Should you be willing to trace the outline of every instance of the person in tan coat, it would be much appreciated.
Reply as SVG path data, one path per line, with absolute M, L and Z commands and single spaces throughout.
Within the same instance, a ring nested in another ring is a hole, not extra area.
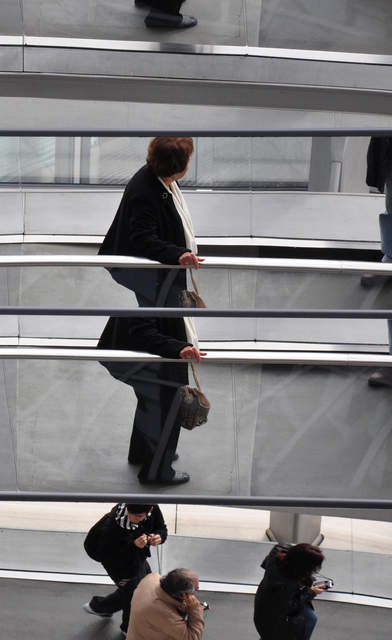
M 201 640 L 204 627 L 204 608 L 194 594 L 198 587 L 198 578 L 196 574 L 186 569 L 175 569 L 163 577 L 156 573 L 149 574 L 140 582 L 133 595 L 132 602 L 131 616 L 126 640 Z

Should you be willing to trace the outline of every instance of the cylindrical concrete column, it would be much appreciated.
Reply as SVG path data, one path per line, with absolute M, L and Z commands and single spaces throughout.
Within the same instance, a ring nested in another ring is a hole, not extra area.
M 281 543 L 292 543 L 296 544 L 300 542 L 304 542 L 317 545 L 321 543 L 323 539 L 321 532 L 321 516 L 317 516 L 286 512 L 277 512 L 271 511 L 270 516 L 270 526 L 266 532 L 267 536 L 271 541 L 275 541 Z

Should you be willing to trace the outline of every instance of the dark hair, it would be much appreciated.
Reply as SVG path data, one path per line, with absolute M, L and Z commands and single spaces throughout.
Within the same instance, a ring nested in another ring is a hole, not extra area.
M 149 512 L 154 505 L 138 504 L 126 504 L 126 509 L 131 513 L 136 514 L 149 513 Z
M 192 138 L 178 137 L 156 137 L 151 140 L 148 149 L 146 161 L 148 166 L 157 176 L 165 178 L 182 172 L 186 169 L 189 159 L 193 152 L 194 147 Z
M 305 543 L 301 543 L 294 546 L 290 547 L 282 560 L 282 564 L 285 572 L 288 576 L 304 583 L 311 584 L 312 575 L 319 570 L 324 559 L 324 555 L 318 547 Z
M 160 579 L 160 584 L 163 590 L 171 596 L 175 597 L 183 593 L 192 593 L 194 590 L 194 584 L 191 578 L 192 572 L 187 569 L 182 568 L 178 568 L 171 571 Z

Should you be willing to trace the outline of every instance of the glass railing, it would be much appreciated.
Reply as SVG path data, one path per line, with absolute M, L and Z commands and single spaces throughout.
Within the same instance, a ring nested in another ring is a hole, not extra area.
M 0 183 L 11 184 L 54 184 L 112 186 L 127 184 L 130 176 L 144 165 L 149 138 L 84 137 L 80 138 L 29 137 L 13 138 L 2 137 L 0 141 Z M 243 190 L 273 188 L 305 189 L 308 185 L 312 142 L 311 138 L 265 138 L 260 140 L 244 137 L 234 141 L 229 138 L 195 138 L 195 152 L 188 171 L 181 183 L 186 188 L 231 189 Z
M 289 136 L 275 132 L 273 137 L 266 132 L 254 132 L 252 138 L 245 133 L 235 137 L 203 135 L 195 138 L 195 151 L 188 171 L 181 183 L 193 218 L 196 235 L 206 244 L 209 237 L 220 236 L 290 240 L 318 242 L 328 247 L 330 243 L 362 243 L 360 248 L 379 249 L 378 214 L 385 210 L 384 196 L 366 185 L 366 161 L 369 139 L 357 131 L 355 137 L 348 135 L 324 136 L 322 129 L 306 136 L 298 131 Z M 133 174 L 144 164 L 149 138 L 138 136 L 135 131 L 131 136 L 72 137 L 64 136 L 0 136 L 0 196 L 3 215 L 0 224 L 0 236 L 23 234 L 28 237 L 36 235 L 101 236 L 89 241 L 99 243 L 109 227 L 119 204 L 124 186 Z
M 180 490 L 185 494 L 361 497 L 372 499 L 389 496 L 390 477 L 383 467 L 389 443 L 390 394 L 387 388 L 377 390 L 367 385 L 369 376 L 377 366 L 389 366 L 387 329 L 390 283 L 386 280 L 371 288 L 361 287 L 361 275 L 368 269 L 388 277 L 390 266 L 379 263 L 301 260 L 208 258 L 198 274 L 200 290 L 208 309 L 175 310 L 173 317 L 195 316 L 200 339 L 208 352 L 208 341 L 227 343 L 214 346 L 200 368 L 201 384 L 213 406 L 207 427 L 181 435 L 180 457 L 193 480 Z M 136 404 L 128 383 L 141 359 L 140 344 L 122 343 L 118 353 L 97 354 L 93 349 L 109 316 L 147 317 L 145 309 L 136 310 L 135 288 L 113 277 L 95 255 L 96 247 L 86 247 L 80 258 L 71 246 L 61 251 L 70 257 L 56 258 L 58 247 L 48 244 L 47 256 L 41 257 L 38 244 L 18 246 L 13 259 L 14 247 L 5 242 L 3 246 L 0 324 L 2 341 L 4 438 L 5 461 L 3 490 L 141 492 L 136 469 L 128 465 L 126 449 Z M 93 192 L 101 208 L 82 208 L 79 198 L 91 192 L 61 189 L 22 189 L 26 157 L 35 158 L 31 149 L 22 163 L 24 141 L 62 143 L 59 167 L 69 162 L 69 140 L 78 154 L 75 166 L 83 167 L 80 149 L 84 140 L 93 140 L 91 131 L 80 142 L 59 134 L 21 137 L 18 141 L 19 186 L 2 190 L 7 234 L 72 233 L 106 232 L 116 208 L 111 190 Z M 248 210 L 233 205 L 231 216 L 246 237 L 259 215 L 264 219 L 270 212 L 254 210 L 254 199 L 261 194 L 247 188 Z M 179 306 L 174 285 L 155 310 L 156 316 L 173 313 L 164 307 Z M 203 156 L 199 142 L 211 143 L 212 137 L 199 135 L 197 157 L 189 175 L 196 175 Z M 117 256 L 105 266 L 113 269 L 119 259 L 124 276 L 140 276 Z M 293 343 L 292 353 L 279 352 L 267 342 Z M 287 234 L 288 211 L 282 210 L 280 235 Z M 337 161 L 327 144 L 331 167 L 329 181 L 335 174 Z M 384 204 L 384 198 L 366 194 L 357 198 Z M 326 229 L 337 211 L 324 209 Z M 320 343 L 329 353 L 313 352 L 310 343 Z M 246 342 L 246 349 L 229 349 L 232 341 Z M 228 217 L 224 203 L 219 208 L 220 224 Z M 146 355 L 146 368 L 154 366 L 157 357 Z M 306 226 L 302 210 L 298 208 L 299 226 Z M 254 138 L 262 145 L 264 132 L 255 132 Z M 313 137 L 315 148 L 323 133 L 315 131 Z M 133 169 L 142 162 L 140 145 Z M 98 361 L 112 362 L 110 373 Z M 214 207 L 212 203 L 204 219 L 212 218 Z M 307 343 L 306 351 L 297 349 L 295 343 Z M 317 203 L 324 195 L 308 194 Z M 133 347 L 139 351 L 127 356 L 124 352 Z M 376 229 L 378 207 L 372 213 Z M 352 205 L 357 221 L 362 215 Z M 125 138 L 109 136 L 111 143 Z M 242 194 L 229 193 L 227 201 Z M 141 142 L 134 131 L 131 141 Z M 193 193 L 196 199 L 207 194 Z M 178 370 L 186 365 L 177 361 Z M 219 450 L 219 464 L 214 463 Z
M 354 10 L 349 1 L 332 0 L 328 3 L 316 3 L 312 0 L 307 0 L 295 6 L 288 0 L 263 0 L 216 0 L 212 2 L 189 2 L 181 8 L 185 14 L 194 15 L 198 20 L 197 26 L 187 30 L 146 28 L 144 22 L 148 9 L 122 0 L 116 4 L 116 10 L 109 10 L 96 1 L 92 2 L 88 11 L 81 4 L 47 6 L 34 0 L 8 0 L 3 4 L 1 14 L 2 34 L 40 38 L 55 37 L 59 38 L 107 40 L 167 45 L 205 45 L 238 49 L 239 54 L 245 47 L 321 50 L 328 52 L 351 52 L 387 55 L 391 54 L 389 34 L 387 26 L 390 16 L 390 5 L 386 2 L 370 3 L 365 0 L 357 0 Z
M 259 566 L 275 543 L 268 539 L 273 513 L 264 510 L 200 505 L 160 504 L 170 536 L 164 545 L 152 550 L 150 562 L 153 571 L 164 573 L 177 566 L 186 566 L 197 572 L 204 588 L 212 592 L 228 590 L 234 593 L 254 593 L 265 572 Z M 113 503 L 102 504 L 2 502 L 0 506 L 0 525 L 2 532 L 2 544 L 0 552 L 0 579 L 5 572 L 28 572 L 67 575 L 79 582 L 94 583 L 94 577 L 102 583 L 111 583 L 102 565 L 88 558 L 83 547 L 83 541 L 89 528 L 113 507 Z M 391 512 L 387 510 L 383 513 L 383 520 L 371 519 L 373 513 L 368 510 L 366 520 L 360 512 L 351 518 L 344 514 L 313 517 L 323 540 L 318 543 L 325 557 L 321 572 L 333 580 L 333 588 L 317 599 L 315 606 L 322 606 L 322 601 L 353 602 L 365 604 L 364 599 L 353 600 L 351 596 L 367 596 L 375 600 L 365 602 L 377 607 L 377 599 L 392 599 L 388 568 L 391 555 Z M 279 537 L 279 543 L 315 542 L 309 538 L 292 539 L 287 529 L 287 537 Z M 304 514 L 295 514 L 303 519 L 310 518 Z M 37 551 L 41 548 L 47 549 L 45 555 Z M 380 510 L 373 515 L 379 518 Z
M 334 260 L 259 258 L 218 258 L 206 257 L 205 262 L 194 277 L 201 295 L 208 308 L 225 310 L 234 309 L 280 309 L 284 310 L 319 309 L 389 309 L 391 305 L 391 284 L 389 276 L 392 271 L 390 266 L 375 262 L 357 262 Z M 94 247 L 82 254 L 68 253 L 68 245 L 58 246 L 46 246 L 46 254 L 36 255 L 36 245 L 26 245 L 34 254 L 20 256 L 13 246 L 13 255 L 0 256 L 0 276 L 2 284 L 0 291 L 0 305 L 74 308 L 119 309 L 132 309 L 138 306 L 134 292 L 137 278 L 159 277 L 162 292 L 168 279 L 178 274 L 178 270 L 155 268 L 147 261 L 141 261 L 150 268 L 105 268 L 98 264 L 106 261 L 103 256 L 96 256 Z M 175 285 L 172 291 L 161 300 L 161 307 L 177 307 L 183 305 L 183 290 Z M 361 285 L 361 274 L 366 270 L 380 274 L 378 284 L 370 289 Z M 25 317 L 20 320 L 28 325 L 34 318 Z M 211 321 L 207 318 L 199 318 L 200 324 Z M 85 337 L 97 337 L 92 330 Z M 13 262 L 14 266 L 7 266 L 7 262 Z M 266 318 L 257 324 L 264 325 Z M 248 339 L 256 339 L 253 334 Z M 194 287 L 190 281 L 189 288 Z
M 180 487 L 163 487 L 167 494 L 247 496 L 279 496 L 375 499 L 390 498 L 390 478 L 387 468 L 388 450 L 391 443 L 389 421 L 392 400 L 389 388 L 375 389 L 367 384 L 376 364 L 390 364 L 387 356 L 370 357 L 367 367 L 365 354 L 349 365 L 346 358 L 301 355 L 293 362 L 288 354 L 274 356 L 268 364 L 268 355 L 233 353 L 227 355 L 210 353 L 197 369 L 201 387 L 212 405 L 207 424 L 192 431 L 181 429 L 176 469 L 189 471 L 191 481 Z M 1 348 L 3 382 L 1 400 L 1 413 L 3 421 L 1 491 L 75 492 L 124 494 L 145 492 L 146 488 L 138 482 L 139 467 L 127 463 L 129 440 L 136 409 L 136 399 L 130 385 L 141 393 L 139 377 L 151 378 L 156 360 L 147 356 L 140 374 L 140 355 L 117 350 L 112 361 L 110 351 L 33 349 Z M 162 485 L 148 485 L 148 492 L 163 491 Z M 178 371 L 186 365 L 177 362 Z

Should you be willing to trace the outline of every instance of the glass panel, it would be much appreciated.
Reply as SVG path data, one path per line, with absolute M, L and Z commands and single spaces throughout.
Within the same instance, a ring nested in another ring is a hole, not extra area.
M 208 357 L 199 369 L 201 385 L 212 405 L 208 424 L 193 431 L 181 430 L 179 449 L 180 460 L 174 468 L 190 472 L 191 482 L 170 490 L 196 494 L 253 495 L 275 495 L 378 498 L 389 498 L 392 479 L 385 464 L 391 442 L 390 426 L 391 396 L 388 388 L 375 390 L 367 382 L 374 368 L 356 367 L 265 365 L 223 365 L 208 363 Z M 144 490 L 137 480 L 138 467 L 127 463 L 129 439 L 136 408 L 136 399 L 129 385 L 131 380 L 141 401 L 136 418 L 137 428 L 147 430 L 143 437 L 156 442 L 155 424 L 163 426 L 173 399 L 168 390 L 163 404 L 154 396 L 156 371 L 151 364 L 141 370 L 148 380 L 134 381 L 136 365 L 107 365 L 112 373 L 96 362 L 26 359 L 18 362 L 17 370 L 4 368 L 5 379 L 3 413 L 10 425 L 16 424 L 17 460 L 9 459 L 9 471 L 4 483 L 10 489 L 15 463 L 18 471 L 18 488 L 26 490 L 63 491 L 139 492 Z M 11 447 L 9 431 L 4 431 L 2 450 Z M 173 366 L 179 376 L 183 365 L 179 363 Z M 159 410 L 154 419 L 149 419 L 157 406 Z M 145 418 L 140 412 L 143 405 L 147 413 Z M 159 486 L 151 485 L 151 491 L 159 490 Z
M 212 3 L 204 0 L 190 0 L 182 10 L 185 15 L 191 15 L 197 18 L 198 24 L 192 28 L 183 30 L 173 28 L 173 22 L 177 23 L 174 5 L 177 3 L 156 4 L 163 12 L 165 8 L 175 14 L 173 19 L 165 16 L 167 28 L 146 28 L 144 21 L 149 11 L 148 6 L 138 6 L 125 0 L 117 0 L 115 10 L 100 0 L 90 0 L 88 9 L 75 0 L 54 5 L 46 0 L 23 0 L 23 10 L 25 33 L 31 36 L 80 38 L 189 44 L 234 45 L 242 46 L 246 44 L 246 30 L 243 0 L 216 0 Z
M 254 46 L 352 52 L 375 54 L 391 54 L 389 21 L 390 23 L 391 7 L 388 0 L 380 0 L 370 3 L 366 0 L 331 0 L 327 3 L 320 0 L 305 0 L 295 3 L 290 0 L 263 0 L 259 36 L 255 32 L 253 42 L 248 43 Z M 253 7 L 253 0 L 247 0 L 247 7 Z
M 253 594 L 263 575 L 260 565 L 275 544 L 266 538 L 265 530 L 269 527 L 273 513 L 257 509 L 168 504 L 160 505 L 168 530 L 169 538 L 159 549 L 159 556 L 154 548 L 149 561 L 153 571 L 167 572 L 175 566 L 186 566 L 197 572 L 201 581 L 215 583 L 215 590 L 219 591 L 222 583 L 247 586 L 248 593 Z M 86 590 L 93 581 L 96 575 L 101 585 L 110 583 L 103 566 L 87 557 L 83 545 L 85 535 L 92 525 L 113 508 L 113 503 L 102 504 L 86 503 L 34 503 L 2 502 L 0 506 L 0 525 L 2 532 L 0 559 L 2 570 L 51 572 L 55 574 L 78 574 L 82 583 L 86 580 Z M 317 518 L 323 538 L 320 547 L 325 557 L 320 575 L 334 582 L 330 592 L 338 592 L 340 600 L 350 602 L 350 594 L 392 598 L 388 569 L 391 553 L 390 537 L 392 512 L 388 510 L 380 512 L 358 511 L 355 518 L 349 518 L 343 511 L 338 515 Z M 326 599 L 321 594 L 314 603 L 317 611 L 321 613 L 320 629 L 325 621 L 322 614 Z M 382 516 L 385 521 L 363 519 L 366 514 Z M 287 529 L 287 536 L 280 539 L 281 543 L 294 544 Z M 298 512 L 295 516 L 304 519 L 311 517 Z M 299 538 L 298 543 L 311 540 L 305 536 Z M 45 555 L 38 551 L 46 548 Z M 289 512 L 279 514 L 294 516 Z
M 387 309 L 391 308 L 391 283 L 385 280 L 370 290 L 361 285 L 361 274 L 325 273 L 316 271 L 302 272 L 288 269 L 277 270 L 239 268 L 233 269 L 210 267 L 208 256 L 196 275 L 200 294 L 208 307 L 221 309 Z M 107 268 L 90 266 L 70 266 L 49 267 L 26 266 L 21 269 L 20 291 L 17 297 L 19 304 L 26 306 L 62 306 L 114 308 L 133 308 L 136 302 L 133 291 L 141 291 L 141 285 L 149 273 L 151 278 L 160 277 L 164 286 L 168 271 L 175 276 L 176 270 L 123 268 L 114 272 L 112 278 Z M 49 246 L 32 244 L 26 248 L 25 254 L 72 255 L 75 249 L 66 245 Z M 181 306 L 179 286 L 175 285 L 173 291 L 157 306 Z M 368 324 L 368 336 L 380 324 L 386 324 L 383 320 L 365 320 Z M 78 255 L 95 256 L 96 250 L 87 248 L 78 251 Z M 345 324 L 345 320 L 333 319 L 337 334 Z M 5 272 L 4 277 L 12 277 L 17 268 L 0 269 L 0 273 Z M 323 324 L 324 320 L 300 319 L 303 324 Z M 273 323 L 286 322 L 286 318 L 274 318 Z M 209 324 L 216 324 L 216 319 L 204 319 Z M 238 322 L 238 319 L 223 319 L 222 322 Z M 350 323 L 361 325 L 362 321 L 358 320 Z M 270 320 L 260 318 L 261 323 Z M 126 277 L 131 280 L 127 286 Z M 191 282 L 188 288 L 194 288 Z
M 22 13 L 20 0 L 2 0 L 0 7 L 0 36 L 15 36 L 23 34 Z
M 167 28 L 146 28 L 144 21 L 149 12 L 149 8 L 122 0 L 117 0 L 116 10 L 111 10 L 100 0 L 91 0 L 87 9 L 75 0 L 54 5 L 48 0 L 6 0 L 2 4 L 2 31 L 5 35 L 21 33 L 21 5 L 23 9 L 24 32 L 29 36 L 77 38 L 153 42 L 194 45 L 221 45 L 304 49 L 391 55 L 389 26 L 390 8 L 389 0 L 379 0 L 370 4 L 367 0 L 331 0 L 327 3 L 313 0 L 303 0 L 295 5 L 289 0 L 216 0 L 212 3 L 205 0 L 190 0 L 182 9 L 183 14 L 197 17 L 198 24 L 190 29 L 175 29 L 167 17 Z

